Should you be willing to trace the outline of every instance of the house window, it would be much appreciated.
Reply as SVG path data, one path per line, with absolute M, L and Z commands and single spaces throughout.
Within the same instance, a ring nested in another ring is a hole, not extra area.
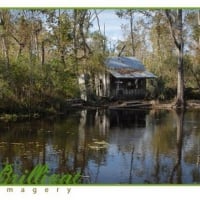
M 136 79 L 135 82 L 135 88 L 138 89 L 138 84 L 139 86 L 138 82 L 138 79 Z
M 133 87 L 133 85 L 130 80 L 129 82 L 128 80 L 127 85 L 127 89 L 132 89 Z

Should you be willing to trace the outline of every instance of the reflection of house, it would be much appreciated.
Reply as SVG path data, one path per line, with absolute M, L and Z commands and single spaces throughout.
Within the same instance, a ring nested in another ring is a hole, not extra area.
M 110 110 L 109 115 L 109 128 L 112 129 L 117 127 L 124 128 L 134 128 L 138 127 L 142 128 L 146 127 L 146 116 L 149 111 L 144 109 L 133 110 L 135 111 L 131 110 L 121 109 L 123 110 Z
M 96 95 L 100 97 L 105 97 L 117 99 L 140 99 L 145 97 L 146 91 L 146 80 L 148 79 L 152 79 L 156 78 L 156 76 L 150 72 L 146 70 L 144 65 L 139 60 L 134 57 L 123 57 L 119 56 L 121 57 L 112 57 L 108 58 L 105 62 L 105 73 L 103 74 L 96 74 L 95 83 Z M 84 97 L 83 93 L 81 97 Z
M 97 90 L 97 95 L 111 97 L 109 98 L 124 99 L 133 99 L 144 98 L 146 93 L 146 80 L 156 78 L 156 76 L 150 72 L 146 70 L 144 66 L 139 60 L 134 57 L 111 57 L 106 60 L 106 69 L 107 73 L 104 78 L 102 77 L 99 78 L 99 82 Z

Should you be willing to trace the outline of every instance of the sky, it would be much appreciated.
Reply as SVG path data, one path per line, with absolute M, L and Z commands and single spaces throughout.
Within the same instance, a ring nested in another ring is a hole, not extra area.
M 116 16 L 115 11 L 110 9 L 104 9 L 99 15 L 99 19 L 102 33 L 104 30 L 104 23 L 105 25 L 105 35 L 107 36 L 108 40 L 113 42 L 119 40 L 121 40 L 123 37 L 123 32 L 121 28 L 122 23 L 123 24 L 127 24 L 128 23 L 127 20 L 121 19 L 120 18 Z M 99 29 L 98 28 L 97 21 L 94 21 L 94 24 L 92 29 L 90 30 L 94 31 Z

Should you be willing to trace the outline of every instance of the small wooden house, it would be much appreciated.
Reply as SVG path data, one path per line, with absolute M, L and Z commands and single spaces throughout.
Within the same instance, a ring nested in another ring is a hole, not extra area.
M 139 60 L 134 57 L 119 57 L 112 57 L 108 58 L 105 62 L 105 73 L 97 74 L 95 78 L 95 85 L 96 95 L 100 97 L 105 97 L 118 100 L 120 99 L 124 100 L 143 99 L 146 94 L 146 85 L 147 79 L 153 79 L 157 77 L 150 72 L 146 70 L 144 65 Z M 87 100 L 87 95 L 82 91 L 82 99 Z M 83 74 L 82 77 L 79 81 L 83 86 L 84 78 Z
M 97 84 L 96 92 L 98 96 L 103 96 L 116 99 L 140 99 L 145 97 L 146 93 L 146 80 L 148 79 L 152 79 L 156 78 L 156 76 L 150 72 L 146 70 L 144 65 L 139 60 L 134 57 L 111 57 L 106 60 L 105 64 L 106 68 L 106 73 L 103 75 L 97 78 L 96 82 L 100 82 Z

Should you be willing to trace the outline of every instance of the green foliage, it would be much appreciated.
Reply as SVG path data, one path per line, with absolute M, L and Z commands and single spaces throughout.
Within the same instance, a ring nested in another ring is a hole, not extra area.
M 76 184 L 80 183 L 80 179 L 81 177 L 80 173 L 72 174 L 51 174 L 49 173 L 49 169 L 47 165 L 40 165 L 35 166 L 33 170 L 29 172 L 28 170 L 25 170 L 23 174 L 20 175 L 16 174 L 11 164 L 8 164 L 1 170 L 0 175 L 0 185 L 10 184 L 19 185 L 34 185 L 34 184 L 38 185 L 43 184 L 47 185 L 54 184 Z
M 87 90 L 91 92 L 91 97 L 95 92 L 95 76 L 105 71 L 104 64 L 105 58 L 113 53 L 119 53 L 124 45 L 126 45 L 123 55 L 129 56 L 134 55 L 143 62 L 148 70 L 154 72 L 158 77 L 158 81 L 156 91 L 157 98 L 165 100 L 174 97 L 177 84 L 177 54 L 175 45 L 171 36 L 168 22 L 163 10 L 158 10 L 146 11 L 131 9 L 120 10 L 116 11 L 117 16 L 128 22 L 121 27 L 124 34 L 124 38 L 113 45 L 116 49 L 108 51 L 107 39 L 101 31 L 101 27 L 96 31 L 92 32 L 90 28 L 95 22 L 94 17 L 95 15 L 94 10 L 85 9 L 81 10 L 55 9 L 38 9 L 14 10 L 9 9 L 5 10 L 0 10 L 0 34 L 1 38 L 0 49 L 0 110 L 8 113 L 23 112 L 45 112 L 45 110 L 52 112 L 58 111 L 65 100 L 69 98 L 76 98 L 80 96 L 78 81 L 79 74 L 85 73 L 90 76 Z M 200 33 L 199 28 L 199 11 L 195 10 L 188 10 L 184 15 L 184 27 L 190 31 L 184 31 L 185 46 L 189 52 L 184 54 L 186 87 L 196 88 L 200 88 L 200 82 L 199 71 L 200 67 L 199 50 Z
M 12 98 L 13 94 L 13 93 L 10 87 L 9 86 L 8 82 L 6 81 L 2 78 L 0 78 L 0 101 L 1 99 L 0 106 L 1 104 L 2 103 L 10 98 Z
M 12 122 L 17 120 L 17 115 L 15 114 L 5 114 L 2 116 L 0 116 L 0 121 L 2 121 L 7 122 L 12 121 Z

